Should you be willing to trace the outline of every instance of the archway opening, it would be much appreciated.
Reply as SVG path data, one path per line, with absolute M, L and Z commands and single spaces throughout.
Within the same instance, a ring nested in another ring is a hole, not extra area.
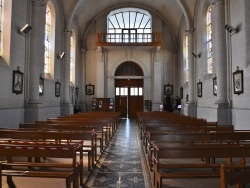
M 143 80 L 141 77 L 143 76 L 143 72 L 140 66 L 133 62 L 129 61 L 121 64 L 116 70 L 115 75 L 117 79 L 115 81 L 115 110 L 121 112 L 121 117 L 124 118 L 135 118 L 137 112 L 143 111 Z

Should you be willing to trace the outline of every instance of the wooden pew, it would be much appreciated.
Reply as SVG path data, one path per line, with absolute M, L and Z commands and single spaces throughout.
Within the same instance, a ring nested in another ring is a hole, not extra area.
M 191 145 L 197 143 L 200 145 L 215 144 L 221 143 L 228 144 L 245 144 L 250 143 L 246 141 L 250 139 L 250 131 L 239 131 L 237 132 L 221 132 L 215 133 L 217 132 L 209 133 L 187 133 L 183 132 L 179 133 L 154 132 L 148 132 L 148 137 L 146 145 L 144 148 L 145 149 L 145 153 L 147 153 L 147 160 L 149 168 L 151 169 L 152 163 L 152 147 L 154 143 L 157 144 L 168 144 L 173 143 L 171 144 L 178 143 L 182 144 Z
M 77 162 L 77 152 L 82 150 L 80 145 L 74 146 L 76 145 L 49 145 L 45 144 L 41 145 L 21 144 L 16 145 L 14 144 L 0 144 L 0 156 L 5 156 L 7 160 L 10 156 L 11 158 L 15 156 L 20 157 L 40 157 L 63 158 L 68 158 L 72 160 L 71 165 L 69 166 L 64 164 L 58 163 L 41 163 L 31 162 L 33 163 L 27 162 L 28 163 L 20 162 L 21 163 L 10 161 L 3 162 L 0 164 L 1 176 L 1 182 L 2 180 L 2 176 L 7 176 L 11 182 L 11 177 L 15 176 L 20 177 L 28 177 L 51 178 L 62 178 L 66 179 L 66 187 L 69 188 L 71 187 L 71 182 L 73 182 L 73 188 L 79 188 L 78 182 L 78 178 L 81 171 L 82 165 L 82 161 Z M 39 171 L 37 167 L 53 167 L 53 170 L 48 168 Z M 36 168 L 36 170 L 31 170 L 31 167 Z M 21 167 L 30 167 L 28 168 L 20 168 Z M 0 185 L 2 188 L 2 183 Z M 17 170 L 16 167 L 19 167 Z
M 236 185 L 237 188 L 244 187 L 246 183 L 250 183 L 250 166 L 229 165 L 223 165 L 225 164 L 221 165 L 220 166 L 220 188 L 227 188 L 227 187 L 228 184 L 232 185 Z
M 222 158 L 227 159 L 226 163 L 230 164 L 233 157 L 239 159 L 239 164 L 241 165 L 245 164 L 244 147 L 239 145 L 221 145 L 199 146 L 195 146 L 165 147 L 160 147 L 154 144 L 154 152 L 153 175 L 153 182 L 156 187 L 162 187 L 162 179 L 171 178 L 187 178 L 210 177 L 220 177 L 220 171 L 214 171 L 215 167 L 219 168 L 220 164 L 216 164 L 206 163 L 207 164 L 197 162 L 191 163 L 180 163 L 178 162 L 173 164 L 167 163 L 167 164 L 162 162 L 163 159 L 197 159 L 197 161 L 203 158 Z M 164 172 L 160 170 L 168 168 L 169 172 Z M 188 172 L 181 169 L 189 169 Z M 175 172 L 174 169 L 179 169 Z M 208 169 L 206 171 L 203 169 Z
M 172 126 L 172 130 L 177 129 L 176 131 L 178 131 L 178 129 L 189 128 L 197 128 L 197 131 L 202 132 L 206 127 L 206 122 L 202 120 L 175 120 L 171 121 L 155 122 L 146 122 L 142 124 L 140 128 L 141 138 L 143 140 L 145 133 L 151 129 L 151 128 L 162 127 L 167 127 L 171 128 Z
M 63 121 L 57 120 L 59 121 L 54 120 L 52 121 L 36 121 L 35 125 L 36 124 L 40 124 L 36 126 L 42 127 L 44 124 L 44 127 L 52 125 L 60 126 L 65 129 L 68 128 L 70 129 L 70 126 L 77 129 L 78 126 L 83 128 L 86 127 L 88 127 L 85 129 L 92 127 L 96 130 L 97 136 L 100 135 L 102 135 L 99 137 L 101 144 L 102 148 L 102 150 L 104 145 L 108 145 L 107 144 L 111 138 L 112 137 L 111 126 L 107 126 L 106 123 L 101 123 L 97 121 L 96 122 L 92 122 L 70 121 Z
M 53 140 L 57 142 L 55 143 L 60 143 L 60 141 L 65 140 L 70 140 L 72 141 L 77 140 L 82 141 L 86 140 L 90 140 L 91 144 L 90 145 L 91 149 L 90 150 L 92 166 L 94 166 L 95 157 L 96 153 L 96 136 L 95 132 L 54 132 L 34 131 L 20 131 L 6 130 L 2 130 L 1 128 L 0 133 L 0 138 L 22 139 L 30 139 L 42 141 L 49 140 L 49 141 Z M 88 165 L 90 169 L 90 162 Z M 89 163 L 90 159 L 89 157 L 88 161 Z M 83 184 L 83 182 L 80 183 Z
M 87 126 L 79 124 L 64 124 L 50 123 L 46 122 L 48 123 L 29 123 L 19 124 L 19 129 L 15 129 L 18 130 L 22 130 L 20 131 L 27 130 L 35 130 L 54 131 L 95 131 L 97 135 L 97 139 L 99 140 L 100 145 L 100 153 L 103 151 L 104 147 L 104 142 L 107 138 L 107 136 L 106 132 L 104 132 L 101 126 L 97 126 L 89 125 Z M 98 133 L 102 134 L 101 135 L 101 137 L 98 137 Z M 0 129 L 1 131 L 1 127 Z

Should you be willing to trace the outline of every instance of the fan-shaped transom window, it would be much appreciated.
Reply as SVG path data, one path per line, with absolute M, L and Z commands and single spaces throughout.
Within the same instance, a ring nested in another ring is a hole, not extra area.
M 106 39 L 110 42 L 115 42 L 132 43 L 151 42 L 152 40 L 152 28 L 151 15 L 146 11 L 141 9 L 133 8 L 123 8 L 110 12 L 110 13 L 107 18 L 107 33 L 111 34 L 115 34 L 113 35 L 107 35 L 110 37 Z
M 116 68 L 115 76 L 143 76 L 143 71 L 139 65 L 133 62 L 128 61 L 130 62 L 125 62 L 118 66 L 117 70 Z

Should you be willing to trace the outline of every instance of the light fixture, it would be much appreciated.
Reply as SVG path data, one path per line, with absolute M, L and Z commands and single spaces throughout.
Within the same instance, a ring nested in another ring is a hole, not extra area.
M 197 54 L 193 51 L 192 54 L 196 59 L 201 57 L 201 53 Z
M 234 28 L 234 27 L 228 24 L 227 25 L 226 23 L 225 28 L 229 33 L 234 34 L 238 32 L 239 31 L 239 27 Z
M 29 24 L 24 25 L 20 30 L 20 33 L 25 36 L 27 35 L 32 28 Z
M 185 32 L 195 31 L 194 30 L 194 28 L 189 28 L 191 29 L 187 29 Z
M 61 52 L 63 53 L 57 55 L 58 60 L 59 59 L 63 59 L 65 55 L 65 52 Z

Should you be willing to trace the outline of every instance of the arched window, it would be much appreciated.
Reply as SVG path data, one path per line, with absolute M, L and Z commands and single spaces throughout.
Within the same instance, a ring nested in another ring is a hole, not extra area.
M 76 45 L 75 34 L 73 31 L 72 34 L 70 38 L 70 81 L 71 83 L 75 83 L 75 61 Z
M 10 52 L 11 34 L 12 14 L 12 0 L 0 0 L 0 57 L 1 55 L 0 61 L 0 65 L 7 66 L 5 65 L 10 66 Z
M 51 1 L 48 1 L 46 9 L 46 13 L 45 30 L 45 38 L 44 40 L 45 44 L 44 61 L 44 73 L 45 73 L 51 77 L 55 76 L 54 75 L 54 55 L 55 37 L 55 12 L 53 4 Z
M 2 25 L 3 19 L 3 12 L 2 14 L 3 10 L 3 7 L 2 0 L 0 0 L 0 33 L 1 31 L 0 36 L 0 44 L 2 44 L 2 26 L 3 24 Z M 2 45 L 0 46 L 0 50 L 2 53 Z
M 206 19 L 207 29 L 207 70 L 208 74 L 212 74 L 213 72 L 213 66 L 212 49 L 212 27 L 211 12 L 211 8 L 210 5 L 207 11 Z
M 188 35 L 185 35 L 184 42 L 184 47 L 183 52 L 184 56 L 183 54 L 184 64 L 184 81 L 187 82 L 188 82 L 188 68 L 189 70 L 188 65 Z
M 151 42 L 152 40 L 152 30 L 151 15 L 146 11 L 141 9 L 135 8 L 123 8 L 110 12 L 107 18 L 107 33 L 112 34 L 114 35 L 108 35 L 107 42 L 113 42 L 134 43 Z

